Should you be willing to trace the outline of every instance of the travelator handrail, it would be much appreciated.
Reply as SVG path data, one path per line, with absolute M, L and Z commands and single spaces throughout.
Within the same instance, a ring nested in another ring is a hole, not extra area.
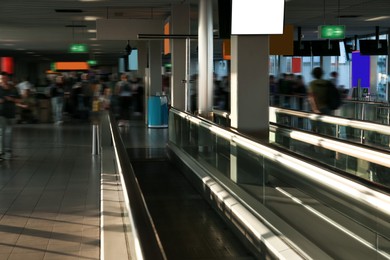
M 367 131 L 372 131 L 387 135 L 390 135 L 390 126 L 385 125 L 381 124 L 364 121 L 334 116 L 317 114 L 294 110 L 282 108 L 274 107 L 269 107 L 270 111 L 270 120 L 274 120 L 273 116 L 271 119 L 271 113 L 277 113 L 295 116 L 321 122 L 328 123 L 341 126 L 346 126 L 355 128 Z
M 352 98 L 350 99 L 346 98 L 348 99 L 343 99 L 343 102 L 346 103 L 351 103 L 366 104 L 379 105 L 385 107 L 390 107 L 390 104 L 386 102 L 379 101 L 365 100 L 354 99 Z
M 320 146 L 329 150 L 346 154 L 346 155 L 365 160 L 368 162 L 378 164 L 390 168 L 390 156 L 386 153 L 380 152 L 384 150 L 380 148 L 372 148 L 366 145 L 361 145 L 353 143 L 347 140 L 343 140 L 336 138 L 329 137 L 308 131 L 304 131 L 287 127 L 276 122 L 270 122 L 270 129 L 274 129 L 283 130 L 284 132 L 288 132 L 288 136 L 293 139 L 301 141 L 310 144 Z M 270 115 L 273 113 L 283 113 L 281 114 L 291 115 L 316 121 L 320 121 L 333 124 L 340 126 L 348 126 L 355 127 L 364 131 L 374 131 L 383 134 L 390 135 L 390 126 L 356 120 L 352 120 L 338 117 L 328 116 L 324 116 L 290 109 L 270 107 Z M 215 118 L 222 118 L 225 120 L 230 120 L 230 115 L 227 111 L 213 110 L 213 122 L 218 123 Z
M 336 114 L 348 114 L 348 118 L 366 121 L 377 122 L 378 120 L 383 124 L 390 125 L 390 103 L 383 101 L 376 101 L 365 99 L 357 99 L 348 97 L 342 99 L 343 104 L 340 108 L 336 110 Z M 311 112 L 310 105 L 308 101 L 307 95 L 299 95 L 293 94 L 289 95 L 283 94 L 271 94 L 269 100 L 269 106 L 277 107 L 281 108 L 296 109 L 302 111 Z M 371 113 L 374 108 L 377 108 L 373 119 Z
M 371 131 L 387 135 L 390 135 L 390 126 L 369 122 L 339 117 L 326 115 L 322 115 L 318 114 L 301 111 L 271 106 L 269 109 L 269 118 L 270 122 L 277 123 L 274 115 L 277 113 L 282 114 L 290 115 L 308 119 L 336 125 L 341 126 L 346 126 L 355 128 L 359 129 L 363 131 Z M 219 110 L 213 110 L 213 117 L 216 118 L 220 117 L 226 120 L 230 120 L 230 115 L 228 112 Z
M 348 103 L 368 104 L 382 105 L 386 107 L 390 107 L 390 103 L 384 101 L 366 100 L 364 98 L 358 99 L 360 98 L 354 98 L 348 97 L 346 98 L 342 98 L 343 102 Z M 289 97 L 296 98 L 294 97 L 301 98 L 307 98 L 307 95 L 303 94 L 270 94 L 270 98 L 277 97 Z
M 272 122 L 277 123 L 276 114 L 281 114 L 294 116 L 307 119 L 314 121 L 317 121 L 332 124 L 336 126 L 336 138 L 339 134 L 338 127 L 343 126 L 350 127 L 358 129 L 361 131 L 360 138 L 360 142 L 364 144 L 365 138 L 365 131 L 375 132 L 381 134 L 390 136 L 390 126 L 385 125 L 371 122 L 363 121 L 334 116 L 311 113 L 283 108 L 275 107 L 269 107 L 269 121 Z
M 333 151 L 338 152 L 374 163 L 390 168 L 390 156 L 388 153 L 378 152 L 378 149 L 371 149 L 367 146 L 356 144 L 350 144 L 352 143 L 347 141 L 334 138 L 328 137 L 307 131 L 296 130 L 286 126 L 275 123 L 270 123 L 270 129 L 286 132 L 290 138 L 310 144 L 328 149 Z
M 108 114 L 108 118 L 112 141 L 116 159 L 117 167 L 121 180 L 127 212 L 128 212 L 131 224 L 133 224 L 131 227 L 134 240 L 135 253 L 138 260 L 144 259 L 151 260 L 167 259 L 155 227 L 136 177 L 131 164 L 123 141 L 118 129 L 117 123 L 112 114 Z
M 373 149 L 368 146 L 349 142 L 349 141 L 337 139 L 337 138 L 325 136 L 319 134 L 292 128 L 280 124 L 274 123 L 270 123 L 270 131 L 282 133 L 292 139 L 311 145 L 319 147 L 335 152 L 340 153 L 359 159 L 363 160 L 369 163 L 377 164 L 385 167 L 390 168 L 390 154 L 381 151 L 381 149 Z M 390 194 L 390 188 L 385 187 L 381 185 L 378 186 L 376 182 L 371 181 L 367 183 L 360 177 L 356 177 L 357 180 L 365 182 L 365 184 L 374 185 L 374 188 L 387 193 Z M 345 176 L 350 176 L 350 174 L 343 174 Z M 332 165 L 332 169 L 333 168 L 337 167 Z
M 266 159 L 274 162 L 282 166 L 287 168 L 296 174 L 296 178 L 309 182 L 316 187 L 321 193 L 325 190 L 331 192 L 333 197 L 345 200 L 348 205 L 351 203 L 358 209 L 371 214 L 382 221 L 381 223 L 385 223 L 390 217 L 390 195 L 370 188 L 357 182 L 339 175 L 337 172 L 315 165 L 310 162 L 304 161 L 299 157 L 294 156 L 288 153 L 275 149 L 272 145 L 260 143 L 240 133 L 231 130 L 225 127 L 221 127 L 201 118 L 193 116 L 171 108 L 171 113 L 175 114 L 191 123 L 201 126 L 217 137 L 224 139 L 233 144 L 242 146 L 246 149 Z M 381 227 L 374 224 L 369 227 L 375 234 L 381 232 Z M 390 257 L 390 255 L 380 251 L 378 252 L 386 257 Z M 374 249 L 376 245 L 368 245 Z

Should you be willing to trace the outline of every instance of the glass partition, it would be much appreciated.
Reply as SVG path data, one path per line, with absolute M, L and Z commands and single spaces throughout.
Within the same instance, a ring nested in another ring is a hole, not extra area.
M 194 161 L 210 172 L 211 176 L 225 187 L 234 187 L 252 198 L 241 202 L 256 215 L 261 216 L 266 212 L 259 212 L 257 204 L 265 206 L 267 210 L 271 212 L 335 259 L 385 259 L 390 257 L 390 197 L 385 193 L 376 191 L 314 164 L 297 159 L 290 155 L 278 151 L 266 145 L 255 142 L 236 133 L 230 132 L 200 118 L 194 117 L 171 108 L 170 114 L 169 137 L 170 143 L 183 151 Z M 287 239 L 300 248 L 302 242 L 291 233 L 278 226 L 275 219 L 265 219 L 266 224 L 280 231 Z M 240 196 L 241 200 L 247 196 Z

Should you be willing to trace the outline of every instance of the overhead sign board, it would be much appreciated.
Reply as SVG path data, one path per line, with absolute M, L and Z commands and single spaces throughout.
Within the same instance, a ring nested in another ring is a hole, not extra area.
M 345 26 L 343 25 L 323 25 L 318 27 L 318 38 L 323 39 L 344 39 L 345 37 Z

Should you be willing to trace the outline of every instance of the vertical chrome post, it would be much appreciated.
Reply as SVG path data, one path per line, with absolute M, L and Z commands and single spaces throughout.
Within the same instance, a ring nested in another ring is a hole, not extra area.
M 100 139 L 99 128 L 97 124 L 93 124 L 92 135 L 92 155 L 96 155 L 100 154 Z

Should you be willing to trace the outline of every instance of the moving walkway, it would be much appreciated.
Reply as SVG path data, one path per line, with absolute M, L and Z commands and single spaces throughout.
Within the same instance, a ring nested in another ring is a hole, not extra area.
M 186 113 L 171 108 L 169 126 L 168 158 L 183 173 L 224 220 L 230 228 L 251 251 L 271 258 L 294 259 L 390 259 L 390 196 L 386 190 L 376 189 L 342 174 L 340 170 L 328 167 L 324 164 L 290 152 L 270 144 L 260 144 L 255 140 Z

